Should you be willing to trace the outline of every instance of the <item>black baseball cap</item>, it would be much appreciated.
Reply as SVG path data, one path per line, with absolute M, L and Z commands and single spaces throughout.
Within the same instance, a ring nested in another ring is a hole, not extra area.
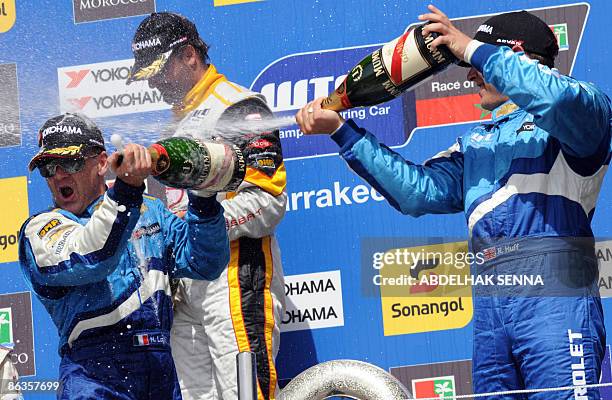
M 38 137 L 38 144 L 41 149 L 31 160 L 28 167 L 30 171 L 37 167 L 40 162 L 49 158 L 83 158 L 91 154 L 96 150 L 101 151 L 105 150 L 104 139 L 102 133 L 95 123 L 82 114 L 70 113 L 60 115 L 56 116 L 46 121 L 40 129 Z
M 524 11 L 513 12 L 496 15 L 488 19 L 478 27 L 474 39 L 484 43 L 500 46 L 507 46 L 511 48 L 519 45 L 526 53 L 532 53 L 543 57 L 549 65 L 553 65 L 559 50 L 556 36 L 550 27 L 542 20 L 533 14 L 523 10 Z M 466 63 L 462 63 L 463 66 L 470 66 Z
M 131 81 L 146 80 L 156 75 L 161 71 L 175 49 L 190 44 L 199 49 L 206 55 L 208 48 L 199 36 L 196 26 L 185 17 L 179 14 L 167 12 L 161 12 L 152 14 L 143 20 L 137 29 L 132 42 L 132 49 L 135 59 L 135 63 L 129 73 L 126 83 L 130 85 Z

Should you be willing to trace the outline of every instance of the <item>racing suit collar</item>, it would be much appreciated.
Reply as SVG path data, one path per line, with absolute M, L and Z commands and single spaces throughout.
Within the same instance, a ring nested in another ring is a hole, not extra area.
M 216 86 L 216 85 L 225 80 L 227 80 L 223 74 L 219 74 L 213 64 L 209 64 L 208 68 L 201 78 L 185 96 L 182 105 L 174 107 L 173 111 L 177 117 L 181 119 L 200 105 L 205 98 L 209 96 Z
M 81 214 L 77 215 L 77 217 L 82 218 L 87 218 L 92 216 L 92 215 L 100 206 L 105 194 L 104 194 L 100 196 L 87 206 L 87 207 Z
M 504 103 L 496 108 L 492 112 L 492 120 L 495 122 L 505 118 L 511 114 L 519 110 L 519 107 L 510 100 L 509 100 Z

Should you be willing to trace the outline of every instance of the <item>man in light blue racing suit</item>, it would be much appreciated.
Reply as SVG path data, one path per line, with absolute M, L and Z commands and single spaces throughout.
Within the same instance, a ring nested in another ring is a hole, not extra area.
M 212 281 L 219 276 L 229 260 L 229 247 L 222 207 L 214 197 L 202 197 L 197 193 L 189 193 L 189 206 L 184 221 L 175 216 L 157 199 L 144 195 L 144 181 L 151 171 L 151 157 L 144 147 L 129 143 L 122 152 L 122 162 L 117 153 L 107 156 L 101 131 L 83 115 L 65 114 L 49 119 L 39 131 L 40 152 L 31 160 L 30 169 L 38 168 L 51 190 L 56 208 L 34 215 L 25 222 L 20 231 L 19 260 L 26 280 L 51 316 L 60 336 L 59 351 L 61 357 L 58 399 L 181 399 L 180 389 L 170 349 L 170 332 L 173 316 L 170 281 L 173 276 Z M 107 190 L 104 177 L 109 165 L 118 176 L 113 187 Z
M 511 274 L 522 275 L 540 275 L 545 285 L 536 286 L 484 287 L 474 289 L 474 320 L 473 384 L 476 393 L 570 386 L 570 390 L 499 395 L 486 398 L 573 399 L 600 399 L 598 389 L 584 386 L 598 383 L 605 344 L 603 313 L 597 285 L 597 269 L 591 223 L 597 198 L 609 161 L 611 108 L 609 98 L 593 85 L 560 74 L 553 66 L 559 48 L 554 34 L 544 22 L 526 11 L 493 16 L 480 26 L 474 40 L 459 31 L 439 9 L 429 5 L 429 12 L 418 18 L 432 22 L 424 28 L 424 35 L 433 32 L 439 33 L 432 46 L 446 45 L 456 57 L 469 65 L 468 79 L 478 86 L 482 107 L 492 111 L 492 120 L 472 128 L 451 147 L 421 165 L 415 165 L 378 142 L 375 137 L 350 120 L 345 122 L 337 113 L 321 109 L 322 98 L 306 105 L 296 117 L 304 133 L 330 133 L 341 148 L 340 153 L 352 169 L 371 184 L 399 211 L 416 217 L 428 213 L 465 213 L 470 237 L 470 251 L 484 255 L 484 263 L 473 265 L 473 273 L 481 275 Z

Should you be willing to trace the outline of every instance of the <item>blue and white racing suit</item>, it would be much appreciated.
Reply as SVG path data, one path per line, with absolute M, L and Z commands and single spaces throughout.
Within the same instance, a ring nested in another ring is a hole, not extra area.
M 169 344 L 169 337 L 173 315 L 169 278 L 176 277 L 211 280 L 218 277 L 229 260 L 229 248 L 222 208 L 215 198 L 190 196 L 189 208 L 184 221 L 170 213 L 161 201 L 142 194 L 142 190 L 117 180 L 114 186 L 78 216 L 59 208 L 33 216 L 23 226 L 20 233 L 19 251 L 20 263 L 26 279 L 53 319 L 60 337 L 60 399 L 181 399 L 180 392 Z
M 476 274 L 540 274 L 545 283 L 545 289 L 522 288 L 474 296 L 474 341 L 473 378 L 475 393 L 492 392 L 516 389 L 573 386 L 598 383 L 601 361 L 604 354 L 605 338 L 602 309 L 597 286 L 597 271 L 590 225 L 603 178 L 609 164 L 611 106 L 608 97 L 592 85 L 565 76 L 505 47 L 481 44 L 473 54 L 470 63 L 500 92 L 511 99 L 493 111 L 491 121 L 472 128 L 451 147 L 421 165 L 415 165 L 381 144 L 370 134 L 349 120 L 331 136 L 341 147 L 340 153 L 352 169 L 366 180 L 402 213 L 417 216 L 429 213 L 465 213 L 469 231 L 471 251 L 486 253 L 487 262 L 473 267 Z M 529 398 L 587 398 L 587 389 L 579 387 L 562 392 L 532 394 Z M 599 398 L 598 389 L 588 389 L 588 399 Z

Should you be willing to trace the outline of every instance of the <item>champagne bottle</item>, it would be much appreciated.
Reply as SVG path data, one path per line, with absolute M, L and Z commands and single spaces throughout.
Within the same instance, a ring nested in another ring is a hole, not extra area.
M 197 139 L 184 137 L 173 137 L 156 142 L 149 147 L 153 165 L 152 172 L 153 177 L 161 183 L 167 186 L 184 189 L 206 189 L 212 192 L 235 191 L 244 178 L 246 170 L 246 163 L 242 152 L 238 146 L 215 142 L 205 142 Z
M 378 104 L 391 100 L 398 96 L 404 91 L 414 87 L 433 75 L 443 70 L 449 65 L 459 61 L 446 46 L 438 46 L 436 50 L 431 47 L 431 42 L 439 35 L 433 32 L 424 37 L 422 30 L 424 25 L 419 25 L 367 56 L 351 69 L 341 85 L 321 103 L 323 108 L 336 111 L 340 111 L 354 107 L 367 106 Z

